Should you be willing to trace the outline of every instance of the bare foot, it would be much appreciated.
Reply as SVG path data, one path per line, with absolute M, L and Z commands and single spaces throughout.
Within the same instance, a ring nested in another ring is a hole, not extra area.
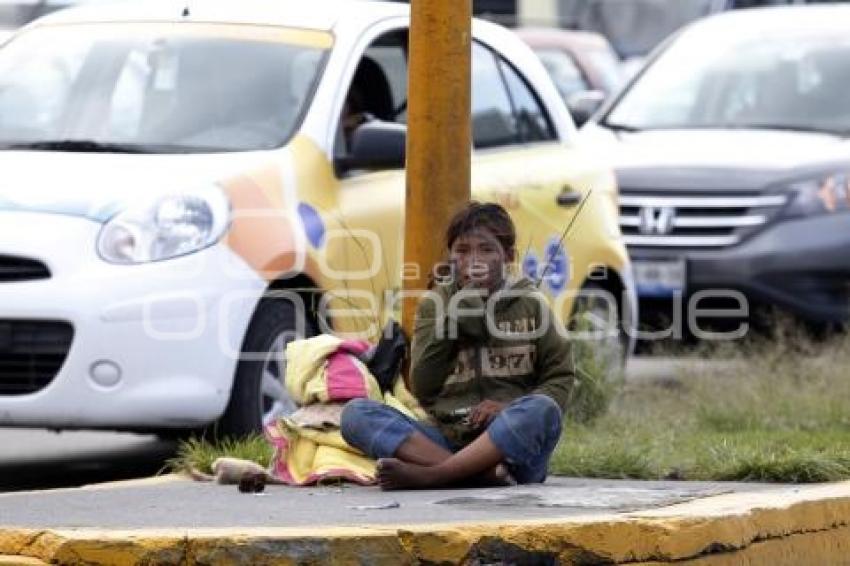
M 437 478 L 434 477 L 432 468 L 404 462 L 393 458 L 378 459 L 377 466 L 377 477 L 378 483 L 383 490 L 414 489 L 433 487 L 438 483 Z
M 513 486 L 518 484 L 515 479 L 511 474 L 505 464 L 501 463 L 495 466 L 494 468 L 480 476 L 482 483 L 487 486 L 500 487 Z
M 458 483 L 458 487 L 470 487 L 474 488 L 483 487 L 504 487 L 517 485 L 516 481 L 510 473 L 506 465 L 502 463 L 495 465 L 492 469 Z

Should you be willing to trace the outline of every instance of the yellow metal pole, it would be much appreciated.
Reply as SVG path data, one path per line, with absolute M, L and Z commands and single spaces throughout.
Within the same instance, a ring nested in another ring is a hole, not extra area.
M 411 0 L 411 28 L 410 37 L 406 204 L 405 221 L 402 320 L 403 327 L 411 338 L 417 299 L 412 294 L 427 288 L 428 275 L 434 265 L 446 257 L 443 236 L 451 215 L 470 197 L 471 125 L 471 30 L 472 0 Z

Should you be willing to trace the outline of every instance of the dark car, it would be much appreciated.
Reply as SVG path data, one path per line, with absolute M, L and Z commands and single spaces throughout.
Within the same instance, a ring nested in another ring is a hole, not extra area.
M 850 35 L 850 5 L 767 8 L 728 12 L 692 24 L 651 56 L 648 67 L 615 99 L 600 110 L 581 132 L 588 142 L 602 146 L 615 159 L 621 194 L 621 229 L 633 260 L 642 314 L 680 299 L 688 310 L 688 298 L 722 295 L 736 303 L 777 305 L 810 321 L 835 323 L 850 321 Z
M 619 58 L 603 35 L 591 32 L 572 31 L 549 28 L 519 28 L 514 31 L 531 47 L 541 60 L 552 78 L 560 94 L 567 104 L 576 123 L 580 125 L 588 118 L 594 106 L 582 107 L 586 100 L 595 101 L 597 106 L 620 87 L 623 81 L 623 76 Z

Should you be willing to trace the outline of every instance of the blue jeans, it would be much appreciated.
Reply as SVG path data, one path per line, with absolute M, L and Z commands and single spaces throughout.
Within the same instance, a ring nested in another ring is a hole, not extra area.
M 532 394 L 516 399 L 503 409 L 489 425 L 486 431 L 492 441 L 504 456 L 506 465 L 516 481 L 522 484 L 543 482 L 547 475 L 549 459 L 561 435 L 562 419 L 560 408 L 550 397 L 540 394 Z M 341 416 L 341 433 L 347 443 L 375 459 L 393 457 L 400 446 L 417 430 L 438 445 L 452 452 L 456 452 L 461 448 L 454 445 L 435 427 L 412 419 L 393 408 L 379 402 L 365 399 L 355 399 L 347 403 Z

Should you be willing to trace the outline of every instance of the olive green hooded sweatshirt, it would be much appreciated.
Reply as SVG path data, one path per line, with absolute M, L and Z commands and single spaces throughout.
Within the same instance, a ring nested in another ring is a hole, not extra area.
M 574 363 L 569 342 L 558 331 L 562 326 L 551 311 L 545 298 L 530 280 L 523 278 L 516 281 L 509 281 L 489 300 L 492 320 L 489 325 L 484 314 L 488 300 L 470 291 L 459 291 L 455 286 L 437 285 L 432 294 L 423 297 L 418 306 L 414 328 L 411 375 L 413 392 L 447 437 L 454 442 L 463 445 L 473 440 L 481 433 L 464 420 L 472 408 L 483 400 L 507 402 L 528 394 L 539 393 L 550 396 L 564 411 L 575 379 Z

